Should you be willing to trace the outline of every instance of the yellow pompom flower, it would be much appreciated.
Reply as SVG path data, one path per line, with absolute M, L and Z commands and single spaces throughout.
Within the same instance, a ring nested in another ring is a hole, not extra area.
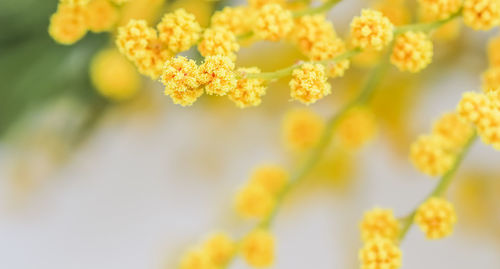
M 460 9 L 462 5 L 462 0 L 419 0 L 419 3 L 422 9 L 422 12 L 427 14 L 436 20 L 445 19 Z
M 235 52 L 239 51 L 239 45 L 237 42 L 235 34 L 225 28 L 221 27 L 216 27 L 205 30 L 201 41 L 198 46 L 198 49 L 202 56 L 212 56 L 219 55 L 226 56 L 230 57 L 233 61 L 236 60 L 236 56 Z
M 450 235 L 453 231 L 454 226 L 457 220 L 456 214 L 453 205 L 445 199 L 436 197 L 432 197 L 418 207 L 415 217 L 415 221 L 420 228 L 425 234 L 428 239 L 439 239 Z
M 263 165 L 256 168 L 251 175 L 250 180 L 250 184 L 255 184 L 263 186 L 267 191 L 276 196 L 283 188 L 287 182 L 289 178 L 288 172 L 280 166 L 276 165 Z
M 120 52 L 127 56 L 131 61 L 135 60 L 139 56 L 144 53 L 147 47 L 151 42 L 157 38 L 157 34 L 155 29 L 148 27 L 146 20 L 130 20 L 125 26 L 118 28 L 118 34 L 116 40 L 116 44 Z
M 465 24 L 475 30 L 488 30 L 500 24 L 500 2 L 497 0 L 465 0 L 463 4 L 463 10 L 462 14 Z
M 157 40 L 151 40 L 151 42 L 142 52 L 137 54 L 134 61 L 140 73 L 150 77 L 152 80 L 157 80 L 163 71 L 165 62 L 173 56 L 170 51 L 164 48 L 164 46 Z
M 291 97 L 305 104 L 312 104 L 331 93 L 331 86 L 327 80 L 326 71 L 324 66 L 320 64 L 305 63 L 298 68 L 294 70 L 293 69 L 292 78 L 289 84 L 291 91 Z
M 333 39 L 322 40 L 314 43 L 311 48 L 309 55 L 308 55 L 311 60 L 316 61 L 320 61 L 332 59 L 340 55 L 346 51 L 346 47 L 344 41 L 339 38 L 331 38 Z M 342 77 L 350 65 L 350 61 L 347 59 L 343 60 L 326 64 L 326 72 L 329 77 Z
M 85 8 L 79 5 L 60 4 L 56 13 L 53 14 L 50 19 L 49 29 L 48 30 L 51 37 L 58 43 L 66 45 L 70 45 L 76 42 L 85 36 L 88 30 L 86 23 L 85 16 Z
M 399 235 L 400 228 L 399 221 L 395 217 L 391 209 L 373 208 L 372 210 L 365 212 L 364 216 L 360 224 L 361 236 L 363 241 L 367 241 L 375 239 L 376 237 L 380 237 L 388 239 L 395 242 Z
M 285 0 L 248 0 L 249 4 L 250 7 L 254 8 L 259 9 L 268 4 L 274 4 L 283 5 L 285 4 Z
M 205 62 L 200 66 L 200 70 L 199 83 L 205 86 L 205 90 L 207 94 L 223 96 L 228 93 L 236 87 L 237 83 L 236 77 L 234 71 L 235 65 L 233 61 L 227 56 L 216 55 L 218 56 L 209 56 L 205 58 Z
M 109 49 L 100 52 L 95 56 L 91 63 L 90 70 L 90 76 L 93 83 L 100 94 L 113 100 L 117 100 L 118 101 L 128 99 L 134 96 L 139 89 L 140 79 L 133 65 L 121 54 L 117 50 Z
M 494 98 L 497 100 L 490 100 L 490 108 L 483 114 L 481 119 L 477 124 L 478 133 L 482 140 L 485 144 L 492 145 L 495 149 L 500 150 L 500 114 L 499 99 L 500 92 L 491 92 L 488 97 L 489 99 Z
M 488 44 L 488 56 L 490 64 L 490 66 L 495 67 L 500 67 L 500 36 L 498 36 L 496 37 L 491 39 Z
M 360 17 L 355 17 L 351 23 L 351 41 L 354 46 L 364 49 L 370 49 L 381 50 L 392 41 L 394 27 L 388 18 L 378 11 L 367 9 L 363 9 Z
M 430 176 L 441 176 L 451 168 L 455 156 L 446 150 L 446 144 L 442 137 L 435 135 L 421 135 L 416 141 L 412 143 L 410 150 L 410 158 L 415 167 L 421 172 Z
M 98 32 L 109 31 L 114 26 L 118 19 L 118 12 L 115 6 L 106 0 L 92 0 L 86 7 L 86 22 L 89 29 L 94 32 Z
M 312 48 L 315 43 L 333 39 L 336 38 L 336 34 L 331 22 L 327 21 L 325 15 L 321 14 L 315 15 L 306 15 L 301 17 L 296 20 L 292 31 L 291 32 L 290 37 L 298 46 L 302 52 L 306 55 L 310 53 Z
M 261 98 L 266 92 L 266 88 L 262 79 L 247 78 L 243 75 L 243 77 L 239 78 L 237 81 L 236 87 L 228 93 L 229 98 L 240 108 L 244 108 L 252 106 L 258 106 L 261 102 Z M 254 74 L 260 73 L 260 69 L 256 67 L 249 68 L 240 68 L 236 71 L 241 74 Z
M 428 35 L 422 32 L 413 32 L 409 31 L 402 34 L 397 37 L 394 46 L 391 57 L 391 61 L 400 71 L 418 72 L 425 68 L 429 64 L 431 63 L 433 54 L 433 45 L 428 36 Z
M 199 250 L 191 250 L 185 254 L 181 260 L 179 268 L 182 269 L 216 269 L 216 268 L 213 264 L 209 256 L 205 251 Z
M 245 237 L 242 243 L 241 249 L 243 256 L 245 260 L 250 266 L 257 267 L 269 267 L 274 263 L 275 241 L 273 236 L 268 230 L 259 229 L 252 232 Z
M 207 241 L 203 245 L 203 250 L 208 256 L 213 265 L 219 267 L 225 265 L 229 260 L 232 256 L 236 249 L 235 243 L 227 234 L 223 233 L 217 233 L 210 236 Z
M 471 92 L 467 92 L 463 94 L 462 98 L 457 106 L 457 110 L 460 116 L 473 123 L 478 124 L 482 118 L 484 118 L 485 114 L 488 113 L 491 108 L 490 102 L 487 96 L 481 93 Z
M 257 11 L 256 18 L 253 28 L 254 31 L 257 36 L 265 40 L 274 41 L 278 41 L 288 35 L 292 29 L 294 24 L 293 23 L 292 13 L 288 10 L 284 9 L 281 5 L 277 4 L 267 4 Z
M 316 145 L 320 138 L 325 125 L 324 120 L 310 109 L 303 108 L 301 109 L 296 109 L 288 111 L 283 121 L 282 127 L 283 137 L 286 147 L 293 151 L 303 151 L 311 148 Z
M 237 213 L 243 217 L 248 218 L 256 218 L 260 219 L 263 218 L 269 214 L 273 208 L 275 203 L 275 199 L 272 194 L 263 186 L 259 184 L 249 184 L 242 188 L 239 192 L 236 197 L 236 209 Z
M 170 96 L 175 103 L 184 106 L 189 106 L 193 104 L 199 96 L 203 95 L 203 90 L 200 86 L 198 81 L 200 75 L 198 67 L 194 61 L 181 56 L 176 56 L 178 57 L 172 58 L 165 63 L 165 67 L 160 79 L 165 86 L 165 94 Z
M 496 67 L 490 68 L 483 73 L 482 78 L 482 85 L 483 91 L 487 92 L 490 91 L 495 91 L 500 90 L 500 66 Z
M 345 146 L 346 148 L 355 150 L 360 148 L 374 137 L 376 133 L 377 129 L 376 120 L 374 115 L 372 111 L 365 107 L 357 107 L 350 110 L 340 122 L 338 128 L 338 135 L 342 146 Z
M 211 27 L 225 27 L 236 35 L 244 34 L 250 31 L 252 27 L 252 21 L 254 10 L 252 10 L 247 7 L 241 6 L 243 7 L 225 7 L 223 10 L 215 12 L 211 18 Z
M 474 131 L 473 126 L 467 121 L 456 113 L 446 113 L 437 120 L 434 124 L 432 132 L 436 135 L 442 137 L 443 144 L 449 151 L 455 152 L 461 149 L 472 135 Z
M 400 250 L 396 244 L 389 239 L 380 237 L 376 237 L 370 240 L 365 243 L 363 247 L 359 252 L 359 258 L 361 265 L 361 269 L 397 269 L 401 267 L 402 261 L 402 254 Z
M 187 50 L 197 42 L 200 37 L 201 28 L 194 15 L 187 12 L 181 8 L 172 13 L 165 14 L 160 22 L 157 26 L 160 41 L 166 44 L 168 49 L 175 53 Z

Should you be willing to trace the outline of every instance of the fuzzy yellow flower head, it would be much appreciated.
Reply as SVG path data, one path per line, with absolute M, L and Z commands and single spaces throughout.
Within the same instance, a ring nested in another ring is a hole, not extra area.
M 360 148 L 373 138 L 375 135 L 377 130 L 377 126 L 375 118 L 372 111 L 365 107 L 357 107 L 350 110 L 341 121 L 338 128 L 338 135 L 340 139 L 341 145 L 347 148 L 355 150 Z
M 292 78 L 289 84 L 291 91 L 291 97 L 305 104 L 312 104 L 331 93 L 331 86 L 327 80 L 326 71 L 324 66 L 320 64 L 305 63 L 298 68 L 294 70 L 292 74 Z
M 115 6 L 106 0 L 92 0 L 86 7 L 86 22 L 89 29 L 94 32 L 98 32 L 109 31 L 114 26 L 118 19 L 118 11 Z
M 50 19 L 49 30 L 48 30 L 51 37 L 57 42 L 61 44 L 68 45 L 72 44 L 78 41 L 86 34 L 88 29 L 86 24 L 85 17 L 85 12 L 84 7 L 77 5 L 68 5 L 60 4 L 56 13 L 53 14 Z
M 164 46 L 156 39 L 151 41 L 151 43 L 140 53 L 136 54 L 134 61 L 140 73 L 150 77 L 151 79 L 156 80 L 162 74 L 165 62 L 173 56 L 170 51 L 164 48 Z
M 303 108 L 299 109 L 290 110 L 285 116 L 282 127 L 283 137 L 286 147 L 294 151 L 303 151 L 311 148 L 316 145 L 320 138 L 325 125 L 324 120 L 310 109 Z
M 397 269 L 401 267 L 402 254 L 400 250 L 396 244 L 392 241 L 386 238 L 377 237 L 366 242 L 363 247 L 359 252 L 359 258 L 361 265 L 361 269 Z
M 192 105 L 197 98 L 203 94 L 203 90 L 200 86 L 198 82 L 200 74 L 197 66 L 195 62 L 184 57 L 178 56 L 167 61 L 161 78 L 162 83 L 165 85 L 165 94 L 170 96 L 175 103 L 184 106 Z
M 215 12 L 211 18 L 211 27 L 225 27 L 236 35 L 244 34 L 250 31 L 252 27 L 252 21 L 254 10 L 251 10 L 247 7 L 225 7 L 223 10 Z
M 130 20 L 127 25 L 122 27 L 118 28 L 118 34 L 116 40 L 116 44 L 121 53 L 125 55 L 131 60 L 135 60 L 138 56 L 142 56 L 145 50 L 150 43 L 157 38 L 157 34 L 155 29 L 148 27 L 146 20 Z
M 237 73 L 243 74 L 242 77 L 237 80 L 237 84 L 235 88 L 228 93 L 229 98 L 240 108 L 244 108 L 252 106 L 258 106 L 261 102 L 261 98 L 266 92 L 266 87 L 262 79 L 246 78 L 246 74 L 256 74 L 260 73 L 260 69 L 256 67 L 249 68 L 241 68 L 237 69 Z
M 175 53 L 187 50 L 199 40 L 200 36 L 201 28 L 194 15 L 187 12 L 181 8 L 172 13 L 165 14 L 161 21 L 157 26 L 160 40 L 167 45 L 168 49 Z
M 90 76 L 93 83 L 100 94 L 113 100 L 124 100 L 133 97 L 139 89 L 140 79 L 133 65 L 121 54 L 116 50 L 110 49 L 99 52 L 94 58 L 91 63 L 90 72 Z
M 236 209 L 239 215 L 246 218 L 256 218 L 260 219 L 263 218 L 269 214 L 273 208 L 275 203 L 275 199 L 270 191 L 267 190 L 263 185 L 259 184 L 254 184 L 250 183 L 240 190 L 236 197 Z
M 321 61 L 326 60 L 333 59 L 346 51 L 346 47 L 344 41 L 339 38 L 333 38 L 316 42 L 313 44 L 309 54 L 310 59 L 314 61 Z M 344 58 L 344 60 L 333 62 L 326 64 L 326 72 L 329 77 L 342 77 L 350 65 L 350 60 Z
M 246 262 L 251 266 L 256 267 L 267 267 L 271 266 L 274 262 L 275 257 L 275 240 L 273 236 L 270 232 L 266 230 L 259 229 L 252 232 L 244 238 L 241 248 L 242 253 Z
M 463 13 L 462 13 L 465 24 L 475 30 L 488 30 L 500 24 L 500 2 L 497 0 L 465 0 L 463 6 Z
M 283 38 L 287 36 L 293 28 L 293 24 L 292 13 L 288 10 L 284 9 L 281 5 L 277 4 L 266 4 L 257 12 L 253 30 L 257 36 L 263 39 L 271 41 L 278 41 Z
M 210 236 L 207 241 L 203 245 L 203 250 L 208 256 L 212 264 L 218 267 L 225 265 L 229 260 L 235 251 L 236 250 L 236 246 L 232 239 L 228 235 L 224 233 L 217 233 Z
M 391 42 L 393 38 L 393 31 L 394 27 L 388 18 L 378 11 L 367 9 L 363 9 L 360 17 L 355 17 L 351 23 L 351 41 L 354 46 L 364 49 L 370 49 L 381 50 Z
M 500 90 L 500 66 L 498 67 L 494 67 L 490 68 L 483 73 L 482 78 L 483 86 L 482 84 L 483 91 L 487 92 L 490 91 L 495 91 Z
M 214 56 L 216 55 L 229 56 L 233 61 L 236 60 L 236 56 L 235 52 L 239 51 L 239 45 L 237 42 L 235 34 L 225 28 L 221 27 L 216 27 L 205 30 L 202 40 L 198 45 L 198 49 L 202 56 Z
M 199 250 L 191 250 L 185 254 L 181 260 L 179 268 L 182 269 L 216 269 L 216 268 L 213 264 L 209 256 L 205 251 Z
M 200 84 L 205 85 L 205 90 L 207 94 L 223 96 L 230 92 L 236 87 L 237 83 L 236 77 L 234 71 L 235 65 L 229 56 L 225 56 L 218 55 L 216 56 L 209 56 L 205 58 L 205 62 L 200 66 L 200 75 L 199 80 Z
M 500 36 L 498 36 L 496 37 L 491 39 L 488 44 L 488 56 L 490 64 L 490 66 L 495 67 L 500 67 Z
M 321 14 L 315 15 L 306 15 L 299 18 L 295 21 L 294 27 L 291 33 L 291 39 L 296 43 L 303 53 L 307 55 L 310 53 L 311 49 L 315 43 L 333 39 L 336 38 L 336 34 L 331 22 L 327 21 L 325 15 Z
M 430 176 L 438 176 L 442 175 L 450 169 L 454 160 L 454 155 L 446 150 L 446 144 L 442 137 L 435 135 L 421 135 L 416 141 L 412 143 L 410 150 L 410 158 L 415 167 L 421 172 Z
M 451 234 L 453 230 L 455 224 L 457 220 L 456 214 L 454 208 L 452 204 L 446 200 L 442 198 L 432 197 L 422 204 L 418 209 L 415 216 L 415 221 L 421 229 L 425 234 L 428 239 L 439 239 L 447 236 Z
M 419 0 L 419 3 L 422 9 L 422 12 L 433 18 L 433 20 L 445 19 L 460 9 L 462 5 L 462 0 Z
M 475 124 L 478 124 L 485 114 L 489 112 L 491 104 L 487 96 L 481 93 L 471 92 L 467 92 L 463 94 L 462 98 L 457 106 L 457 110 L 460 116 Z
M 261 165 L 255 169 L 251 175 L 250 180 L 250 184 L 255 184 L 263 186 L 267 191 L 276 196 L 283 188 L 287 182 L 289 178 L 288 172 L 280 166 L 276 165 Z
M 478 133 L 482 140 L 485 144 L 492 145 L 495 149 L 500 150 L 500 104 L 499 100 L 500 95 L 500 91 L 488 93 L 488 98 L 490 101 L 490 108 L 483 115 L 481 119 L 477 124 Z
M 360 224 L 361 236 L 364 242 L 380 237 L 388 239 L 392 241 L 396 241 L 398 237 L 400 229 L 398 220 L 394 216 L 392 209 L 386 209 L 376 208 L 369 211 L 365 212 L 364 216 Z
M 391 57 L 391 61 L 400 71 L 418 72 L 425 68 L 429 64 L 431 63 L 433 54 L 433 45 L 428 36 L 428 35 L 422 32 L 410 32 L 412 31 L 401 34 L 397 37 L 394 46 Z
M 436 135 L 441 136 L 444 144 L 446 148 L 453 152 L 460 150 L 465 144 L 474 132 L 473 126 L 467 121 L 458 115 L 458 113 L 446 113 L 439 119 L 435 122 L 433 128 L 432 132 Z

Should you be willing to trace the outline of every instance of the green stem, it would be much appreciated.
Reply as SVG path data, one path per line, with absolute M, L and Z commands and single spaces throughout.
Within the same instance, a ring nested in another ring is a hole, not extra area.
M 460 165 L 477 137 L 478 136 L 474 133 L 468 140 L 460 152 L 458 153 L 452 166 L 442 177 L 432 192 L 427 196 L 426 200 L 431 197 L 441 196 L 448 188 L 450 184 Z M 402 223 L 402 228 L 399 237 L 400 242 L 404 239 L 407 233 L 411 227 L 414 221 L 417 210 L 418 209 L 414 209 L 407 217 L 403 218 Z
M 328 0 L 319 6 L 315 7 L 308 8 L 303 10 L 293 12 L 293 17 L 300 17 L 306 15 L 310 15 L 325 12 L 329 11 L 332 8 L 342 0 Z
M 396 35 L 409 31 L 419 31 L 428 32 L 432 30 L 437 29 L 442 26 L 449 22 L 458 17 L 462 15 L 462 9 L 461 9 L 456 12 L 452 14 L 447 18 L 427 23 L 421 23 L 413 24 L 402 26 L 397 27 L 394 31 L 395 36 Z

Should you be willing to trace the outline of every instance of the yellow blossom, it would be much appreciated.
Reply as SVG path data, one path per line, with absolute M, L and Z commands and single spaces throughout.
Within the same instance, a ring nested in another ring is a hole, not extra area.
M 491 90 L 495 91 L 500 90 L 500 66 L 498 67 L 494 67 L 490 68 L 483 73 L 482 78 L 483 85 L 482 86 L 484 92 L 493 91 Z
M 370 49 L 381 50 L 393 40 L 393 31 L 394 27 L 388 18 L 378 11 L 367 9 L 363 9 L 360 17 L 355 17 L 351 23 L 351 41 L 354 46 L 364 49 Z
M 140 53 L 136 54 L 134 61 L 140 73 L 150 77 L 151 79 L 156 80 L 162 74 L 165 62 L 173 56 L 170 51 L 164 48 L 164 46 L 156 39 L 152 39 L 146 48 Z
M 261 165 L 255 169 L 251 175 L 250 180 L 250 184 L 255 184 L 260 185 L 266 189 L 269 192 L 274 195 L 276 195 L 280 192 L 287 182 L 289 178 L 288 172 L 280 166 L 276 165 Z
M 376 132 L 377 128 L 376 121 L 372 111 L 365 107 L 357 107 L 350 110 L 340 122 L 338 128 L 338 135 L 340 139 L 342 145 L 349 149 L 358 149 L 373 138 Z
M 274 4 L 283 5 L 285 4 L 285 0 L 248 0 L 250 6 L 253 8 L 259 9 L 268 4 Z
M 428 239 L 439 239 L 447 236 L 451 234 L 454 226 L 457 220 L 456 214 L 453 205 L 445 199 L 436 197 L 432 197 L 418 207 L 415 217 L 415 221 L 420 228 L 425 234 Z
M 157 26 L 160 41 L 166 44 L 168 49 L 175 53 L 187 50 L 199 40 L 200 36 L 201 28 L 194 15 L 187 12 L 181 8 L 172 13 L 165 14 L 160 22 Z
M 443 145 L 449 150 L 455 152 L 461 149 L 470 138 L 474 131 L 471 124 L 461 117 L 456 113 L 446 113 L 439 119 L 434 123 L 433 130 L 433 134 L 437 135 L 442 137 Z
M 293 28 L 293 24 L 292 13 L 284 8 L 278 4 L 265 4 L 262 8 L 258 10 L 254 24 L 253 29 L 256 35 L 261 38 L 266 40 L 273 41 L 278 41 L 283 38 L 287 36 Z
M 209 255 L 205 251 L 199 250 L 191 250 L 185 254 L 181 260 L 179 268 L 182 269 L 216 269 L 216 267 L 215 267 L 210 259 Z
M 139 89 L 140 79 L 133 65 L 122 55 L 117 50 L 109 49 L 100 52 L 95 56 L 91 63 L 90 76 L 93 83 L 100 94 L 114 100 L 121 100 L 128 99 L 135 95 Z
M 146 20 L 130 20 L 127 25 L 118 28 L 118 34 L 116 40 L 116 44 L 121 53 L 125 55 L 131 60 L 135 60 L 139 56 L 144 53 L 147 47 L 151 42 L 157 38 L 157 34 L 155 29 L 148 27 Z
M 303 151 L 312 147 L 318 142 L 325 125 L 324 120 L 310 109 L 303 108 L 301 109 L 297 109 L 291 110 L 286 114 L 282 125 L 283 139 L 287 148 L 294 151 Z
M 422 32 L 413 32 L 409 31 L 402 34 L 397 37 L 394 46 L 391 57 L 391 61 L 400 71 L 418 72 L 425 68 L 427 65 L 431 63 L 433 54 L 433 44 L 429 39 L 428 35 Z
M 361 265 L 361 269 L 397 269 L 401 267 L 402 254 L 400 250 L 396 244 L 392 241 L 386 238 L 376 237 L 370 240 L 365 243 L 363 247 L 359 252 L 359 258 Z
M 233 61 L 229 57 L 225 56 L 218 55 L 216 56 L 209 56 L 205 58 L 205 62 L 200 66 L 200 73 L 199 80 L 200 84 L 205 85 L 205 90 L 207 94 L 223 96 L 233 90 L 237 86 L 237 81 L 234 72 L 235 65 Z
M 290 35 L 292 40 L 296 43 L 303 53 L 307 55 L 310 53 L 312 48 L 315 43 L 322 42 L 336 38 L 336 34 L 333 26 L 331 22 L 327 21 L 325 15 L 321 14 L 315 15 L 306 15 L 299 18 L 296 21 Z
M 305 104 L 313 104 L 318 100 L 331 93 L 331 87 L 327 80 L 326 72 L 324 66 L 320 64 L 305 63 L 298 68 L 294 70 L 293 69 L 292 78 L 289 84 L 291 91 L 291 97 Z
M 432 20 L 446 19 L 451 15 L 459 10 L 462 5 L 462 0 L 419 0 L 419 3 L 422 9 L 422 12 L 428 14 L 434 19 Z
M 346 51 L 346 47 L 344 41 L 339 38 L 333 38 L 316 42 L 313 44 L 309 54 L 310 59 L 314 61 L 321 61 L 331 59 L 333 59 Z M 350 65 L 350 61 L 347 59 L 343 60 L 326 64 L 326 71 L 328 76 L 333 77 L 342 77 Z
M 274 264 L 275 241 L 273 236 L 268 230 L 259 229 L 252 232 L 245 237 L 241 246 L 241 250 L 246 262 L 251 266 L 256 267 L 268 267 Z
M 225 27 L 236 35 L 244 34 L 250 31 L 252 27 L 252 21 L 254 10 L 252 10 L 247 7 L 241 6 L 243 7 L 225 7 L 223 10 L 215 12 L 211 18 L 211 27 Z
M 457 110 L 460 116 L 477 125 L 483 117 L 484 118 L 485 114 L 489 112 L 491 104 L 487 96 L 481 93 L 469 92 L 465 92 L 457 107 Z
M 217 266 L 217 267 L 225 265 L 229 260 L 233 254 L 236 249 L 236 246 L 232 239 L 225 233 L 217 233 L 210 236 L 203 246 L 203 250 L 208 256 L 213 265 Z
M 410 150 L 410 158 L 415 167 L 420 171 L 430 176 L 441 176 L 451 168 L 455 156 L 446 149 L 446 144 L 443 138 L 437 135 L 421 135 L 416 141 L 412 143 Z
M 88 29 L 86 24 L 85 17 L 85 10 L 83 6 L 77 5 L 72 5 L 60 4 L 56 13 L 53 14 L 50 19 L 49 29 L 48 30 L 51 37 L 60 44 L 69 45 L 74 43 L 81 39 L 87 32 Z
M 482 116 L 480 120 L 477 124 L 478 133 L 482 140 L 485 144 L 492 145 L 495 149 L 500 150 L 500 104 L 499 100 L 500 92 L 490 92 L 488 97 L 490 100 L 490 107 Z M 497 100 L 491 100 L 492 97 Z
M 181 56 L 176 56 L 178 57 L 172 58 L 165 63 L 165 67 L 161 78 L 162 82 L 165 86 L 165 94 L 170 96 L 175 103 L 184 106 L 192 105 L 197 98 L 203 94 L 203 90 L 200 86 L 198 81 L 200 75 L 198 67 L 194 61 Z
M 496 37 L 491 39 L 488 44 L 488 56 L 490 64 L 490 66 L 495 67 L 500 67 L 500 36 L 498 36 Z
M 244 108 L 252 106 L 258 106 L 261 102 L 261 98 L 266 92 L 266 88 L 262 79 L 245 78 L 244 74 L 243 77 L 238 79 L 236 87 L 228 93 L 229 98 L 240 108 Z M 237 73 L 254 74 L 260 73 L 260 69 L 256 67 L 249 68 L 241 68 L 237 69 Z
M 361 236 L 364 242 L 380 237 L 388 239 L 395 242 L 398 238 L 400 229 L 399 222 L 394 216 L 392 209 L 373 208 L 372 210 L 365 212 L 364 216 L 360 224 Z
M 464 0 L 463 6 L 463 10 L 462 14 L 465 24 L 475 30 L 488 30 L 500 24 L 500 2 L 497 0 Z
M 201 41 L 198 46 L 198 49 L 202 56 L 210 56 L 221 55 L 230 57 L 233 61 L 236 60 L 236 56 L 235 52 L 239 51 L 239 45 L 237 42 L 235 34 L 225 28 L 221 27 L 216 27 L 205 30 Z
M 115 6 L 106 0 L 92 0 L 86 7 L 86 22 L 88 27 L 90 31 L 96 32 L 109 31 L 114 26 L 118 19 L 118 12 Z
M 273 208 L 275 200 L 271 192 L 270 192 L 263 186 L 259 184 L 253 184 L 251 183 L 242 188 L 239 192 L 236 197 L 236 209 L 239 215 L 248 218 L 256 218 L 260 219 L 263 218 L 269 214 Z

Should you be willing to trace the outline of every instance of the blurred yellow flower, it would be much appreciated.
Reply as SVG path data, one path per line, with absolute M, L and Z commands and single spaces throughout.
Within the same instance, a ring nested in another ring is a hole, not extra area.
M 251 175 L 250 180 L 250 184 L 256 184 L 264 187 L 267 191 L 273 195 L 277 195 L 283 188 L 288 181 L 289 177 L 288 173 L 285 169 L 280 166 L 276 165 L 262 165 L 257 167 L 256 167 Z
M 396 242 L 398 238 L 400 229 L 399 222 L 394 216 L 392 209 L 373 208 L 372 210 L 365 212 L 364 216 L 360 224 L 361 236 L 362 240 L 366 242 L 370 240 L 374 240 L 375 238 L 380 237 L 388 239 L 394 242 Z
M 299 109 L 295 109 L 288 111 L 284 118 L 282 125 L 283 140 L 288 149 L 299 152 L 312 148 L 319 140 L 325 124 L 322 118 L 311 110 L 306 108 Z
M 415 167 L 421 172 L 430 176 L 441 176 L 451 168 L 454 160 L 454 155 L 446 150 L 446 144 L 443 138 L 434 134 L 432 135 L 420 135 L 417 140 L 411 144 L 410 153 L 410 158 Z
M 206 251 L 199 250 L 195 249 L 197 250 L 191 250 L 184 255 L 180 263 L 179 269 L 216 269 L 217 267 L 213 265 L 213 264 L 210 259 L 210 257 Z
M 462 14 L 465 24 L 475 30 L 488 30 L 500 24 L 500 2 L 497 0 L 464 0 L 463 7 L 463 12 Z
M 363 247 L 359 252 L 359 258 L 361 265 L 361 269 L 397 269 L 401 267 L 402 254 L 400 250 L 397 245 L 387 238 L 376 237 L 370 240 L 365 243 Z
M 86 7 L 86 23 L 89 29 L 94 32 L 98 32 L 109 31 L 116 23 L 118 19 L 118 11 L 114 5 L 107 0 L 91 0 Z
M 447 150 L 454 152 L 459 151 L 466 143 L 474 132 L 473 126 L 467 121 L 463 118 L 459 116 L 457 112 L 447 113 L 442 115 L 434 124 L 432 132 L 436 135 L 442 137 L 443 144 Z
M 187 12 L 181 8 L 173 12 L 165 14 L 160 22 L 157 26 L 160 41 L 164 43 L 170 51 L 175 53 L 187 50 L 197 42 L 200 38 L 201 28 L 194 15 Z
M 425 234 L 428 239 L 439 239 L 448 236 L 453 232 L 453 228 L 457 220 L 454 208 L 452 204 L 446 200 L 442 198 L 432 197 L 422 204 L 418 209 L 415 216 L 415 221 L 421 229 Z
M 53 14 L 50 19 L 49 29 L 48 30 L 51 37 L 56 41 L 61 44 L 70 45 L 76 42 L 82 38 L 87 33 L 88 29 L 86 24 L 85 15 L 85 10 L 83 6 L 77 5 L 72 5 L 60 4 L 56 13 Z
M 500 91 L 500 66 L 498 67 L 492 67 L 485 71 L 482 75 L 482 87 L 483 91 L 487 92 L 490 91 Z
M 431 63 L 433 54 L 433 44 L 429 39 L 428 35 L 422 32 L 415 32 L 409 31 L 397 36 L 391 56 L 391 61 L 400 71 L 419 72 Z
M 207 253 L 207 255 L 212 263 L 214 265 L 218 268 L 226 264 L 232 256 L 236 249 L 236 246 L 232 239 L 225 233 L 215 233 L 209 237 L 207 241 L 203 245 L 203 252 Z
M 255 218 L 259 219 L 263 218 L 269 214 L 273 208 L 275 200 L 271 192 L 264 186 L 260 184 L 250 183 L 243 187 L 238 193 L 236 197 L 236 207 L 237 213 L 243 217 L 248 218 Z
M 498 36 L 491 39 L 488 44 L 488 56 L 491 68 L 492 67 L 500 67 L 500 36 Z
M 244 6 L 238 7 L 226 7 L 220 11 L 216 11 L 211 18 L 211 27 L 225 27 L 236 35 L 241 35 L 247 33 L 251 31 L 252 25 L 252 19 L 254 19 L 254 10 Z
M 267 230 L 260 229 L 252 232 L 245 237 L 241 246 L 241 250 L 246 262 L 251 266 L 256 267 L 267 267 L 271 266 L 274 262 L 275 242 L 273 235 Z

